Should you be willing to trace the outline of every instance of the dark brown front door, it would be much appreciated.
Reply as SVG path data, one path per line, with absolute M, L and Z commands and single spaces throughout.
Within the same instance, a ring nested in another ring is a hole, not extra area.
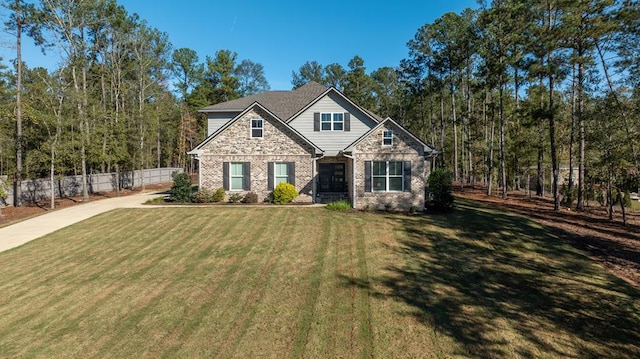
M 319 163 L 319 192 L 347 192 L 345 177 L 346 179 L 346 165 L 343 163 Z

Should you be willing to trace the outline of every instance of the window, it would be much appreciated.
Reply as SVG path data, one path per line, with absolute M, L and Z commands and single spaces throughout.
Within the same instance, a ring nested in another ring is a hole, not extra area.
M 223 188 L 228 191 L 236 191 L 240 190 L 249 191 L 251 190 L 250 176 L 251 168 L 251 162 L 223 162 Z
M 372 190 L 380 192 L 395 191 L 403 191 L 404 180 L 403 161 L 374 161 L 372 164 Z
M 347 132 L 351 131 L 351 118 L 350 113 L 346 112 L 342 113 L 336 112 L 337 113 L 329 112 L 322 113 L 318 112 L 313 112 L 313 131 L 343 131 Z
M 321 127 L 322 131 L 343 131 L 344 127 L 344 113 L 321 113 Z
M 243 185 L 244 174 L 243 167 L 243 163 L 230 163 L 230 190 L 243 190 L 244 186 Z
M 383 132 L 383 138 L 382 145 L 385 146 L 392 146 L 393 144 L 393 131 L 391 130 L 386 130 L 384 131 Z
M 286 182 L 291 184 L 295 186 L 295 162 L 268 162 L 268 190 L 273 190 L 279 183 Z
M 280 183 L 284 182 L 288 182 L 288 163 L 275 163 L 274 166 L 274 177 L 275 181 L 274 185 L 276 186 Z
M 251 137 L 254 138 L 262 138 L 264 130 L 263 125 L 263 119 L 252 119 L 251 122 Z

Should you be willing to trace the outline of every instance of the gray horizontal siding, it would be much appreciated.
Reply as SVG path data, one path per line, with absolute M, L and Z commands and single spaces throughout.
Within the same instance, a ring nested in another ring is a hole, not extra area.
M 239 112 L 225 112 L 221 113 L 218 112 L 214 113 L 208 113 L 207 116 L 208 121 L 207 132 L 207 136 L 211 135 L 229 121 L 239 114 Z
M 343 149 L 360 137 L 377 124 L 354 106 L 339 96 L 333 93 L 330 93 L 289 123 L 295 129 L 312 142 L 323 150 L 329 155 L 334 154 Z M 314 112 L 326 113 L 327 112 L 349 112 L 351 115 L 351 131 L 314 131 L 314 121 L 313 116 Z

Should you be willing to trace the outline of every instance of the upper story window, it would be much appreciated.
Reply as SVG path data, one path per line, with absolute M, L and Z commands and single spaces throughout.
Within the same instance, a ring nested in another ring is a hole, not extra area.
M 393 131 L 391 130 L 384 130 L 383 133 L 382 145 L 385 146 L 392 146 L 393 144 Z
M 344 131 L 344 113 L 321 113 L 321 127 L 322 131 Z
M 251 122 L 251 137 L 254 138 L 262 138 L 264 134 L 264 120 L 262 119 L 252 119 Z

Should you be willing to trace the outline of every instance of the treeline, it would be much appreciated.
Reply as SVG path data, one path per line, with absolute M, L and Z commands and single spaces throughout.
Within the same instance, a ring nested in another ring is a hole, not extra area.
M 83 195 L 88 198 L 87 174 L 124 171 L 165 166 L 188 168 L 193 165 L 185 153 L 204 138 L 205 119 L 196 117 L 197 109 L 207 105 L 268 89 L 262 65 L 246 60 L 239 61 L 236 54 L 227 50 L 218 51 L 201 64 L 194 50 L 173 48 L 166 33 L 151 27 L 136 14 L 131 14 L 114 0 L 6 0 L 1 3 L 5 16 L 4 31 L 14 35 L 16 59 L 0 68 L 0 173 L 16 183 L 28 178 L 56 177 L 66 175 L 83 175 Z M 30 68 L 21 54 L 22 43 L 32 41 L 60 64 L 57 69 Z M 20 206 L 20 194 L 18 190 L 16 204 Z
M 409 55 L 397 68 L 382 68 L 365 75 L 362 58 L 354 57 L 346 71 L 336 63 L 324 66 L 310 61 L 293 74 L 293 85 L 298 86 L 310 80 L 344 88 L 350 97 L 381 115 L 397 119 L 441 151 L 440 165 L 450 169 L 455 179 L 464 183 L 485 183 L 490 194 L 498 187 L 500 195 L 506 198 L 509 190 L 535 186 L 537 195 L 543 195 L 548 182 L 556 210 L 562 204 L 583 209 L 587 198 L 596 199 L 611 206 L 627 192 L 638 190 L 640 137 L 640 6 L 636 0 L 495 0 L 490 3 L 482 2 L 480 9 L 447 14 L 420 28 L 408 43 Z
M 550 188 L 557 210 L 562 204 L 584 208 L 588 197 L 611 205 L 626 192 L 637 190 L 640 137 L 640 4 L 630 0 L 496 0 L 459 13 L 449 13 L 419 28 L 408 44 L 408 57 L 395 66 L 367 71 L 364 60 L 356 54 L 346 66 L 308 61 L 291 74 L 294 89 L 312 80 L 341 90 L 354 101 L 380 115 L 392 117 L 442 152 L 438 166 L 449 168 L 460 183 L 484 183 L 490 193 L 497 191 L 506 198 L 509 190 L 534 186 L 538 195 Z M 5 0 L 4 6 L 10 15 L 4 29 L 16 35 L 17 59 L 0 75 L 0 174 L 14 179 L 174 165 L 188 169 L 193 165 L 185 153 L 205 137 L 206 119 L 196 111 L 205 106 L 268 90 L 263 67 L 228 50 L 220 50 L 201 61 L 196 52 L 186 48 L 173 49 L 166 34 L 154 28 L 112 0 L 41 0 L 36 2 Z M 23 40 L 36 41 L 49 54 L 54 46 L 62 57 L 59 69 L 28 68 L 19 55 Z

